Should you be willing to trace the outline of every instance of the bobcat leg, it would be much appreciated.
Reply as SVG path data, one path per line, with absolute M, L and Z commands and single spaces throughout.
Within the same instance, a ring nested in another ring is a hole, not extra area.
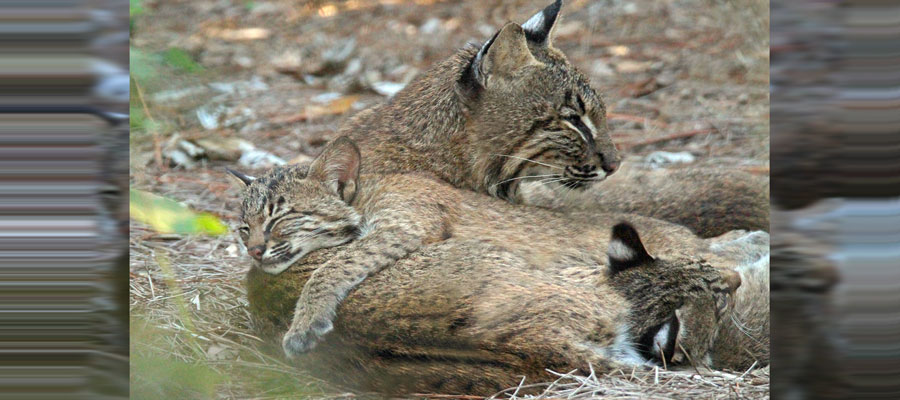
M 337 307 L 350 291 L 368 277 L 413 252 L 440 234 L 433 233 L 441 224 L 431 222 L 417 214 L 415 206 L 408 206 L 403 212 L 390 212 L 374 216 L 370 223 L 375 227 L 369 234 L 350 244 L 339 254 L 315 271 L 305 285 L 296 306 L 292 323 L 282 342 L 285 353 L 291 357 L 304 353 L 312 349 L 321 337 L 333 329 L 332 323 Z M 440 215 L 433 215 L 436 220 L 440 220 Z

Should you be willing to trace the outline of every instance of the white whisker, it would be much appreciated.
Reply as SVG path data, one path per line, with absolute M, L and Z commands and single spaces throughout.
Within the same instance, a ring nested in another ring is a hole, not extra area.
M 561 169 L 565 169 L 562 167 L 549 164 L 521 157 L 509 155 L 495 154 L 492 153 L 493 156 L 507 157 L 533 163 L 551 168 L 558 169 L 563 170 Z
M 554 177 L 558 177 L 561 175 L 557 174 L 550 174 L 546 175 L 536 175 L 526 176 L 516 177 L 510 178 L 494 184 L 489 187 L 492 188 L 499 185 L 510 181 L 528 178 L 535 178 Z

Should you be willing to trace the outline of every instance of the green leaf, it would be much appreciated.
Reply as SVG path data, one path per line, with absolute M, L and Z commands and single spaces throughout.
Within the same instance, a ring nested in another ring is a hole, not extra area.
M 163 58 L 167 64 L 176 68 L 192 73 L 203 72 L 203 67 L 194 61 L 190 54 L 183 50 L 178 48 L 171 48 L 162 54 Z
M 163 233 L 220 235 L 228 232 L 228 227 L 215 216 L 211 214 L 196 212 L 175 201 L 143 191 L 130 189 L 130 208 L 131 218 L 149 225 L 158 232 Z
M 142 6 L 142 0 L 130 0 L 129 4 L 130 8 L 129 11 L 130 17 L 134 17 L 144 13 L 145 10 Z

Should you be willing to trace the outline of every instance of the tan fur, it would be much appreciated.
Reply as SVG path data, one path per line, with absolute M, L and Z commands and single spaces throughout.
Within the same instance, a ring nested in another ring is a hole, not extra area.
M 766 177 L 758 176 L 734 169 L 705 169 L 689 168 L 667 169 L 649 169 L 624 162 L 622 168 L 602 184 L 593 187 L 581 193 L 550 189 L 540 185 L 523 186 L 521 192 L 527 204 L 564 210 L 599 210 L 612 213 L 617 212 L 638 214 L 684 225 L 700 236 L 706 238 L 715 237 L 737 229 L 769 231 L 769 181 Z
M 368 277 L 427 244 L 450 239 L 477 240 L 500 247 L 544 270 L 560 271 L 573 264 L 588 265 L 598 268 L 607 264 L 607 251 L 610 241 L 610 227 L 624 219 L 637 225 L 653 256 L 685 258 L 706 256 L 725 269 L 734 267 L 727 258 L 710 250 L 710 243 L 695 236 L 683 227 L 643 217 L 615 214 L 574 213 L 568 215 L 549 210 L 508 204 L 499 200 L 451 187 L 435 179 L 415 174 L 364 175 L 352 184 L 357 190 L 352 202 L 341 207 L 339 195 L 314 171 L 307 174 L 303 167 L 289 166 L 275 170 L 267 176 L 253 182 L 245 192 L 243 218 L 250 227 L 250 238 L 261 235 L 264 226 L 254 210 L 272 210 L 266 204 L 287 199 L 283 207 L 293 209 L 296 215 L 314 214 L 321 217 L 310 229 L 329 224 L 346 225 L 359 224 L 361 230 L 369 233 L 345 246 L 340 256 L 327 261 L 312 276 L 305 286 L 290 329 L 284 339 L 285 351 L 293 355 L 308 351 L 330 328 L 337 306 L 351 289 Z M 357 156 L 346 156 L 357 151 L 348 140 L 339 140 L 332 144 L 313 164 L 336 170 L 348 160 L 355 165 Z M 330 245 L 305 243 L 307 252 Z M 276 233 L 282 222 L 270 225 Z M 290 242 L 301 239 L 285 238 Z M 296 217 L 305 220 L 312 217 Z
M 577 368 L 586 374 L 590 363 L 599 374 L 618 368 L 632 369 L 604 353 L 614 343 L 624 325 L 634 336 L 667 319 L 680 304 L 704 306 L 728 285 L 717 270 L 694 261 L 658 261 L 636 267 L 607 279 L 603 269 L 576 262 L 556 272 L 544 271 L 501 248 L 478 241 L 464 241 L 454 238 L 429 246 L 371 277 L 350 293 L 338 311 L 334 329 L 314 351 L 298 361 L 316 374 L 361 389 L 395 394 L 426 392 L 488 395 L 519 383 L 523 375 L 532 383 L 552 377 L 544 369 L 567 372 Z M 278 334 L 289 322 L 287 318 L 300 290 L 317 266 L 341 254 L 342 246 L 314 252 L 286 273 L 274 276 L 252 268 L 247 279 L 251 313 L 269 327 L 269 333 Z
M 706 313 L 698 313 L 689 317 L 694 319 L 693 325 L 718 325 L 718 330 L 712 345 L 711 358 L 711 365 L 716 368 L 743 372 L 754 365 L 759 368 L 769 365 L 770 359 L 769 272 L 769 236 L 761 232 L 734 231 L 711 240 L 711 249 L 729 259 L 740 261 L 736 271 L 740 273 L 742 283 L 734 295 L 734 311 L 716 323 L 713 316 Z M 690 336 L 691 332 L 686 332 L 686 336 Z
M 712 237 L 732 229 L 768 230 L 768 180 L 753 180 L 738 171 L 707 172 L 706 168 L 689 172 L 674 172 L 661 179 L 660 174 L 636 169 L 612 183 L 621 160 L 608 132 L 605 103 L 579 71 L 550 42 L 560 4 L 554 4 L 536 15 L 550 22 L 531 26 L 544 32 L 530 32 L 511 22 L 481 48 L 466 48 L 432 67 L 407 85 L 388 102 L 360 112 L 341 128 L 341 134 L 350 137 L 360 146 L 363 156 L 362 173 L 424 172 L 456 186 L 515 202 L 545 206 L 562 204 L 571 207 L 610 212 L 628 212 L 658 218 L 685 225 L 704 237 Z M 532 200 L 519 188 L 528 185 L 539 185 L 561 202 Z M 593 188 L 597 196 L 578 197 L 559 194 Z
M 588 185 L 600 181 L 619 164 L 619 156 L 608 134 L 604 101 L 590 86 L 586 77 L 571 66 L 562 53 L 547 43 L 539 44 L 528 41 L 520 25 L 509 23 L 489 43 L 482 64 L 477 64 L 479 48 L 466 48 L 428 70 L 410 83 L 387 103 L 360 112 L 340 130 L 358 144 L 363 154 L 362 173 L 428 172 L 453 185 L 515 201 L 519 177 L 554 174 L 569 177 L 572 185 Z M 584 167 L 592 172 L 583 179 L 574 179 L 565 168 Z M 584 132 L 574 125 L 575 119 L 584 122 Z

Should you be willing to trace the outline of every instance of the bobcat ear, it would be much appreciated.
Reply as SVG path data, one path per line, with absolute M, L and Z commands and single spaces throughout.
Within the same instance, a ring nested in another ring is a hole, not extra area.
M 612 274 L 618 273 L 628 269 L 655 260 L 646 251 L 636 230 L 628 223 L 623 222 L 613 226 L 609 247 L 607 254 L 609 258 L 610 270 Z
M 532 17 L 522 25 L 525 35 L 529 42 L 543 46 L 548 46 L 551 40 L 552 30 L 554 29 L 557 18 L 562 5 L 562 0 L 557 0 Z
M 251 184 L 256 178 L 226 167 L 227 174 L 235 184 L 241 189 L 245 188 Z
M 356 193 L 361 157 L 359 150 L 355 143 L 349 138 L 342 136 L 329 143 L 319 156 L 310 164 L 308 178 L 324 181 L 330 190 L 348 203 L 352 202 Z
M 530 65 L 540 65 L 540 62 L 536 59 L 528 48 L 524 30 L 518 25 L 514 23 L 508 23 L 484 44 L 473 60 L 471 68 L 474 78 L 481 86 L 486 87 L 489 80 L 492 76 L 501 76 L 508 75 L 520 68 Z

